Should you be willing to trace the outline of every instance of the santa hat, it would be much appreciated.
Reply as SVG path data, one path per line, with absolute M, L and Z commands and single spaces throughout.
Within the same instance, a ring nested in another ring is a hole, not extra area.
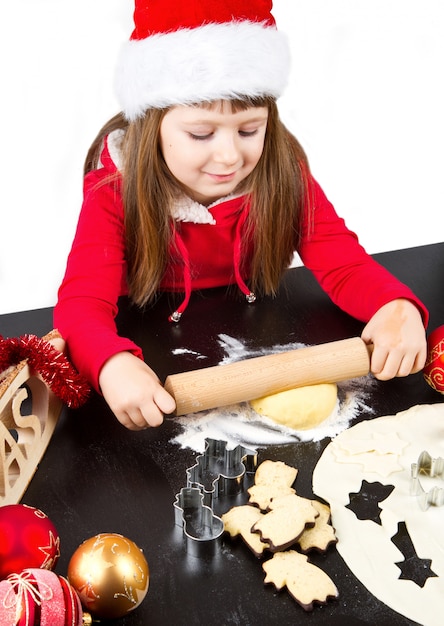
M 289 49 L 285 35 L 277 30 L 271 12 L 272 0 L 136 0 L 134 16 L 135 28 L 129 41 L 124 44 L 118 61 L 116 77 L 116 90 L 125 117 L 129 120 L 140 118 L 148 108 L 162 108 L 178 104 L 192 104 L 200 102 L 243 97 L 271 96 L 276 98 L 280 96 L 286 84 L 290 66 Z

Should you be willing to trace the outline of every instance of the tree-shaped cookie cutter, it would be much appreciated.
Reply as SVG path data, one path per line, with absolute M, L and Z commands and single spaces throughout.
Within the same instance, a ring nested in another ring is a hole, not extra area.
M 411 478 L 410 495 L 416 496 L 421 510 L 426 511 L 432 505 L 441 507 L 444 503 L 444 488 L 436 486 L 426 492 L 419 479 L 419 475 L 425 475 L 432 478 L 436 477 L 444 479 L 444 457 L 432 458 L 428 451 L 423 451 L 419 456 L 417 463 L 411 463 Z
M 176 525 L 183 527 L 186 551 L 191 555 L 201 557 L 215 554 L 220 546 L 220 542 L 224 529 L 223 522 L 214 512 L 214 501 L 223 496 L 234 496 L 244 491 L 244 480 L 247 473 L 254 473 L 257 466 L 257 452 L 239 445 L 232 449 L 227 449 L 227 441 L 206 438 L 205 443 L 205 450 L 203 454 L 198 456 L 195 464 L 186 470 L 187 480 L 187 487 L 183 488 L 177 495 L 174 504 Z

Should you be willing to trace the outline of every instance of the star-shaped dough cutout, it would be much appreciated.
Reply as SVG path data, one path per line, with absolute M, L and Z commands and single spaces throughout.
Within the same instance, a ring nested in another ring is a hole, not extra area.
M 368 452 L 374 452 L 381 455 L 389 454 L 400 455 L 408 443 L 400 438 L 396 432 L 385 433 L 377 432 L 372 432 L 368 437 L 358 438 L 349 438 L 343 437 L 338 446 L 347 454 L 351 455 L 360 454 Z
M 397 433 L 390 433 L 372 432 L 368 437 L 356 438 L 351 438 L 343 437 L 337 444 L 332 446 L 337 462 L 342 463 L 360 464 L 365 472 L 377 473 L 385 477 L 395 472 L 404 470 L 399 461 L 399 456 L 408 443 L 402 440 Z
M 398 532 L 393 536 L 391 540 L 402 553 L 405 558 L 401 561 L 395 563 L 401 571 L 399 578 L 413 581 L 416 584 L 422 588 L 425 584 L 428 578 L 437 576 L 430 567 L 433 559 L 425 559 L 418 557 L 405 522 L 398 522 Z
M 381 476 L 386 477 L 395 472 L 402 471 L 403 467 L 399 463 L 399 457 L 393 454 L 379 455 L 373 452 L 353 455 L 348 457 L 344 455 L 336 460 L 341 463 L 360 464 L 364 472 L 375 473 Z

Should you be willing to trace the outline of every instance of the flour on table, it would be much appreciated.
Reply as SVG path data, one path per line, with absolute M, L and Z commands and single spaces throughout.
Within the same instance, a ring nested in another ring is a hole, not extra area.
M 206 359 L 207 357 L 195 351 L 185 348 L 179 348 L 172 351 L 173 356 L 174 355 L 180 355 L 187 354 L 196 356 L 197 359 Z
M 256 448 L 302 441 L 319 441 L 327 437 L 334 437 L 348 427 L 353 419 L 364 412 L 373 413 L 367 403 L 375 382 L 371 375 L 346 381 L 338 384 L 338 400 L 332 413 L 325 421 L 314 429 L 297 431 L 281 425 L 255 412 L 248 403 L 241 403 L 195 413 L 175 418 L 176 422 L 182 426 L 182 432 L 172 441 L 184 448 L 190 448 L 199 453 L 205 452 L 205 438 L 219 439 L 227 441 L 230 448 L 239 445 Z M 301 343 L 282 344 L 262 349 L 252 349 L 238 339 L 221 333 L 218 340 L 225 353 L 219 365 L 227 364 L 243 359 L 292 350 L 304 347 Z M 199 354 L 197 358 L 206 358 Z M 176 354 L 184 352 L 175 351 Z

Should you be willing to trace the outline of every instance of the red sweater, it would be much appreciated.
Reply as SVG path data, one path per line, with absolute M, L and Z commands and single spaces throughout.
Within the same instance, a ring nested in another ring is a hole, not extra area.
M 124 223 L 124 214 L 120 190 L 120 181 L 102 182 L 111 174 L 116 174 L 116 167 L 105 146 L 101 159 L 103 167 L 88 174 L 84 181 L 84 200 L 64 279 L 58 293 L 58 301 L 54 311 L 54 327 L 58 329 L 67 342 L 70 357 L 80 373 L 97 389 L 100 370 L 108 358 L 120 351 L 130 351 L 142 358 L 141 349 L 131 341 L 117 334 L 115 319 L 119 295 L 127 295 Z M 424 306 L 409 289 L 370 257 L 359 243 L 355 234 L 346 228 L 344 221 L 339 217 L 318 184 L 314 181 L 314 212 L 311 235 L 304 237 L 299 254 L 305 266 L 312 271 L 322 287 L 337 305 L 352 316 L 367 322 L 380 307 L 395 298 L 407 298 L 418 306 L 426 324 L 428 315 Z M 207 215 L 214 218 L 215 223 L 195 223 L 187 220 L 180 223 L 180 238 L 182 250 L 187 257 L 188 273 L 192 289 L 202 289 L 236 283 L 235 252 L 242 198 L 232 198 L 215 205 Z M 172 259 L 161 285 L 161 290 L 184 290 L 184 259 Z M 237 281 L 241 288 L 246 287 L 239 277 Z

